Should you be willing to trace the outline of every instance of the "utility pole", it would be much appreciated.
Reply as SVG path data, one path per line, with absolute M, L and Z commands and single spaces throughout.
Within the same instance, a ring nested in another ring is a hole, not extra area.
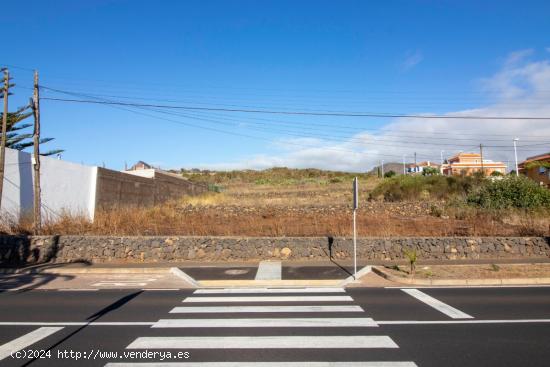
M 35 70 L 34 75 L 34 92 L 30 102 L 32 107 L 34 118 L 34 130 L 33 137 L 34 153 L 33 157 L 34 179 L 34 229 L 35 235 L 39 234 L 41 229 L 41 197 L 40 174 L 40 154 L 39 150 L 40 136 L 40 116 L 39 93 L 38 71 Z
M 441 150 L 440 153 L 440 173 L 443 174 L 443 154 L 444 150 Z
M 513 143 L 514 147 L 515 161 L 515 167 L 516 177 L 520 176 L 519 175 L 518 166 L 517 152 L 517 148 L 516 144 L 519 139 L 518 138 L 514 138 Z
M 418 172 L 417 171 L 417 154 L 418 153 L 414 152 L 414 173 Z
M 353 276 L 356 281 L 357 269 L 357 234 L 356 217 L 356 213 L 358 208 L 359 200 L 358 179 L 356 176 L 353 181 L 353 237 L 354 259 L 354 274 Z
M 384 166 L 384 162 L 382 159 L 381 163 L 382 177 L 383 179 L 385 176 Z
M 6 67 L 4 70 L 3 68 L 4 75 L 3 94 L 4 102 L 4 106 L 2 124 L 2 132 L 0 146 L 0 209 L 1 207 L 1 203 L 3 190 L 3 186 L 5 166 L 5 152 L 7 128 L 8 108 L 9 82 L 9 71 Z
M 483 149 L 482 144 L 479 145 L 480 149 L 480 153 L 481 165 L 481 174 L 483 178 L 485 175 L 484 171 L 483 154 Z
M 403 155 L 403 175 L 406 175 L 406 166 L 405 159 L 405 155 Z

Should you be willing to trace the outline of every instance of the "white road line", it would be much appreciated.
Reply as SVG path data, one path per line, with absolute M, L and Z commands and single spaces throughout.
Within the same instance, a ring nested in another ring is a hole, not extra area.
M 91 326 L 152 326 L 156 322 L 0 322 L 0 326 L 82 326 L 86 325 Z
M 103 287 L 123 287 L 127 286 L 136 287 L 143 287 L 147 285 L 147 283 L 145 282 L 99 282 L 97 283 L 91 284 L 92 286 Z
M 533 323 L 550 323 L 550 319 L 509 319 L 499 320 L 495 319 L 493 320 L 410 320 L 390 320 L 374 321 L 379 325 L 417 325 L 442 324 L 446 325 L 461 324 L 510 324 Z M 0 326 L 82 326 L 86 325 L 91 326 L 151 326 L 157 323 L 155 322 L 73 322 L 0 322 Z
M 371 318 L 249 318 L 245 319 L 161 319 L 151 327 L 154 328 L 234 328 L 257 327 L 350 327 L 378 327 L 377 323 Z
M 469 319 L 473 317 L 459 310 L 436 299 L 422 292 L 417 289 L 402 289 L 402 291 L 421 301 L 439 311 L 454 319 Z
M 260 296 L 238 297 L 191 297 L 193 296 L 185 298 L 182 302 L 187 303 L 211 303 L 215 302 L 220 303 L 243 302 L 350 302 L 354 300 L 349 296 Z
M 391 286 L 383 287 L 386 289 L 406 289 L 410 288 L 419 289 L 459 289 L 482 288 L 542 288 L 546 288 L 550 287 L 550 285 L 546 284 L 535 284 L 527 285 L 529 284 L 523 285 L 520 284 L 516 285 L 474 285 L 454 286 L 450 285 L 446 286 L 436 286 L 438 285 L 430 286 L 413 286 L 409 287 L 403 286 Z
M 315 305 L 311 306 L 215 306 L 193 307 L 176 307 L 171 310 L 170 313 L 277 313 L 300 312 L 364 312 L 363 307 L 356 305 L 343 305 L 339 306 L 327 305 Z
M 141 290 L 148 291 L 178 291 L 181 289 L 179 288 L 144 288 Z
M 301 361 L 299 362 L 154 362 L 134 363 L 130 362 L 122 363 L 107 363 L 104 367 L 418 367 L 414 362 L 378 362 L 374 361 L 358 362 L 315 362 Z
M 375 321 L 380 325 L 428 325 L 435 324 L 433 325 L 442 324 L 448 325 L 457 324 L 505 324 L 528 323 L 550 323 L 550 319 L 511 319 L 509 320 L 444 320 L 446 321 L 438 320 L 430 320 L 426 321 L 420 320 L 397 320 L 379 321 Z
M 42 327 L 0 346 L 0 361 L 10 356 L 14 352 L 18 351 L 31 345 L 45 338 L 64 328 L 62 327 Z
M 97 291 L 100 289 L 94 288 L 61 288 L 62 289 L 58 289 L 58 291 Z
M 398 348 L 397 344 L 388 336 L 355 336 L 253 336 L 229 337 L 139 337 L 128 346 L 127 349 L 182 349 L 186 350 L 191 349 L 264 349 L 268 348 L 277 349 L 336 349 L 359 348 Z
M 194 294 L 229 294 L 240 293 L 244 294 L 253 293 L 345 293 L 345 289 L 341 288 L 323 288 L 318 288 L 235 288 L 213 289 L 199 289 L 194 291 Z
M 261 261 L 258 268 L 255 278 L 255 280 L 282 280 L 282 263 L 279 261 Z

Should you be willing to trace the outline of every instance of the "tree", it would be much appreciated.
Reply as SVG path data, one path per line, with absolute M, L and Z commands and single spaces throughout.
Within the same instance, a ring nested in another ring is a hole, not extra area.
M 33 134 L 23 130 L 33 126 L 33 123 L 21 123 L 26 119 L 32 115 L 32 111 L 30 111 L 30 106 L 19 107 L 15 112 L 8 112 L 7 121 L 6 148 L 9 148 L 22 151 L 23 150 L 34 145 L 32 138 L 33 138 Z M 55 149 L 40 154 L 40 155 L 47 156 L 54 155 L 62 152 L 65 150 Z M 44 144 L 55 139 L 53 138 L 41 138 L 38 144 Z M 3 113 L 0 113 L 0 122 L 3 117 Z
M 392 170 L 389 171 L 384 174 L 384 177 L 389 178 L 394 176 L 397 174 Z

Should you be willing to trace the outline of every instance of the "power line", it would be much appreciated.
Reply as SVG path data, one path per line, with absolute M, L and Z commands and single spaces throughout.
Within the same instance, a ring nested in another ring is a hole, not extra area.
M 329 127 L 332 129 L 351 130 L 358 131 L 379 131 L 382 129 L 375 129 L 363 127 L 351 126 L 344 126 L 340 125 L 336 126 L 329 124 L 315 123 L 307 122 L 309 123 L 299 122 L 302 125 L 307 125 L 325 127 Z M 98 96 L 103 97 L 113 97 L 110 95 L 102 95 L 86 94 L 77 92 L 73 92 L 61 90 L 43 86 L 43 88 L 47 89 L 55 93 L 67 94 L 73 96 L 91 98 L 97 100 L 114 102 L 112 100 L 104 98 L 98 98 Z M 468 135 L 475 136 L 477 139 L 463 139 L 454 137 L 450 138 L 433 138 L 429 137 L 429 139 L 440 140 L 438 139 L 447 140 L 467 140 L 477 141 L 480 134 L 473 134 L 460 131 L 462 130 L 452 129 L 456 132 L 460 132 L 460 135 Z M 290 122 L 278 120 L 255 117 L 246 117 L 250 119 L 276 122 L 288 125 L 296 125 Z M 426 134 L 437 135 L 445 135 L 445 133 L 437 132 L 422 132 L 422 138 L 426 138 Z M 416 136 L 412 137 L 393 134 L 389 134 L 385 131 L 384 136 L 408 137 L 416 139 L 420 137 Z M 489 134 L 489 136 L 516 137 L 516 135 L 506 134 Z M 407 133 L 418 134 L 418 131 L 399 130 L 402 132 Z M 509 139 L 483 139 L 487 141 L 505 141 Z M 538 138 L 550 138 L 550 136 L 537 135 Z M 214 111 L 198 111 L 195 113 L 205 113 L 212 112 Z M 118 98 L 127 98 L 118 96 Z M 226 119 L 231 119 L 227 117 L 223 117 Z
M 135 107 L 148 107 L 174 109 L 212 111 L 252 113 L 292 115 L 329 116 L 338 117 L 366 117 L 389 118 L 405 118 L 428 119 L 455 119 L 478 120 L 550 120 L 550 117 L 539 117 L 519 116 L 515 117 L 509 116 L 498 116 L 446 115 L 426 115 L 404 114 L 378 113 L 362 113 L 318 112 L 296 111 L 268 110 L 242 109 L 205 107 L 193 106 L 182 106 L 151 104 L 133 103 L 113 101 L 101 101 L 74 99 L 44 97 L 41 99 L 75 103 L 98 104 L 106 104 Z
M 265 127 L 261 123 L 262 127 L 247 127 L 250 129 L 263 132 L 268 131 L 284 134 L 290 136 L 304 138 L 319 138 L 330 141 L 342 142 L 343 139 L 347 142 L 355 142 L 359 144 L 367 144 L 372 142 L 379 146 L 396 147 L 400 147 L 404 144 L 411 145 L 425 144 L 427 142 L 419 141 L 406 141 L 377 139 L 373 138 L 368 140 L 354 137 L 321 134 L 317 133 L 301 133 L 297 134 L 296 131 Z M 228 126 L 234 127 L 234 124 L 229 124 L 210 118 L 202 118 L 199 116 L 179 113 L 159 110 L 149 106 L 144 106 L 137 104 L 136 108 L 146 109 L 165 114 L 174 115 L 197 120 L 205 121 Z M 111 104 L 116 105 L 116 101 L 107 100 L 80 93 L 62 92 L 68 94 L 94 98 L 99 102 L 104 102 L 104 104 Z M 463 145 L 444 143 L 431 143 L 429 144 L 439 147 L 444 147 L 463 148 Z M 506 151 L 511 148 L 507 145 L 487 145 L 487 147 L 496 148 L 505 148 Z M 546 145 L 546 142 L 541 144 L 523 145 L 521 147 L 535 146 L 540 145 Z M 241 121 L 232 118 L 222 117 L 222 119 L 236 121 Z M 433 151 L 429 148 L 416 148 L 422 150 Z M 394 144 L 384 144 L 379 142 L 389 142 Z M 339 136 L 342 139 L 334 139 Z M 203 114 L 203 111 L 198 112 Z

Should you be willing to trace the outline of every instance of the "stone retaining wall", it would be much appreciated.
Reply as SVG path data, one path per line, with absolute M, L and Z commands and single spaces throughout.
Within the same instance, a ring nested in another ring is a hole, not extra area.
M 349 238 L 312 237 L 300 238 L 181 237 L 120 237 L 98 236 L 0 236 L 0 265 L 16 265 L 37 263 L 49 261 L 62 262 L 80 261 L 103 262 L 159 262 L 182 261 L 235 261 L 269 259 L 306 260 L 327 260 L 330 255 L 335 259 L 350 259 L 353 253 L 353 241 Z M 358 238 L 358 257 L 363 259 L 396 260 L 404 258 L 403 249 L 415 248 L 420 260 L 437 259 L 453 260 L 457 259 L 550 258 L 550 237 L 448 237 L 445 238 Z

